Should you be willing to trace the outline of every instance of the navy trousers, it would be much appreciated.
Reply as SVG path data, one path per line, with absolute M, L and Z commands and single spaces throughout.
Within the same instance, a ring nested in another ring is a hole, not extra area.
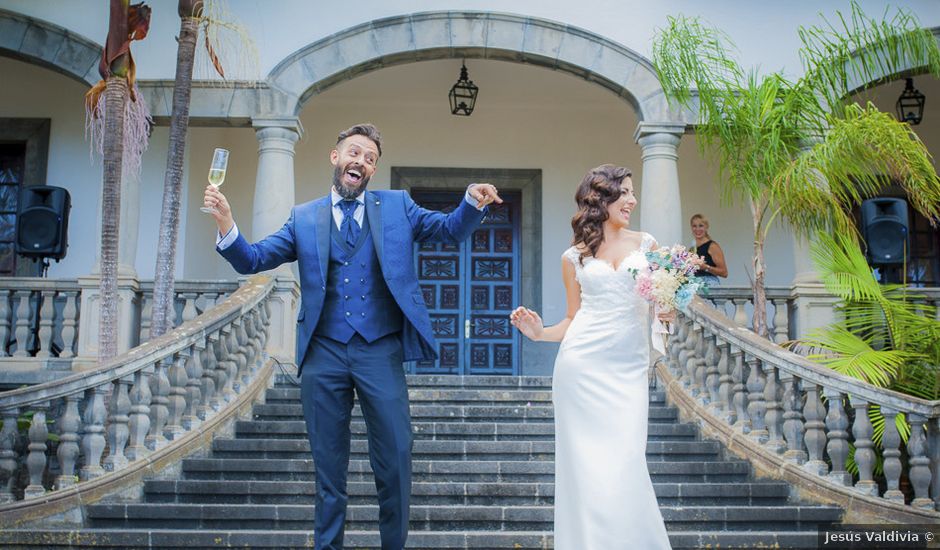
M 355 393 L 358 398 L 366 424 L 370 463 L 375 476 L 379 508 L 379 525 L 383 550 L 402 550 L 408 534 L 411 470 L 412 435 L 407 388 L 402 364 L 404 355 L 398 333 L 380 338 L 370 344 L 357 334 L 346 344 L 324 337 L 314 336 L 304 362 L 301 378 L 301 401 L 316 472 L 315 550 L 339 550 L 343 548 L 344 527 L 348 497 L 346 487 L 351 435 L 350 422 Z

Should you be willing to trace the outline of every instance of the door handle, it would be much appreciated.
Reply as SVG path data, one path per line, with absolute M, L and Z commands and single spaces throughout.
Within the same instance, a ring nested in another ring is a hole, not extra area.
M 471 328 L 474 326 L 471 320 L 469 318 L 465 320 L 465 339 L 469 340 L 471 336 Z

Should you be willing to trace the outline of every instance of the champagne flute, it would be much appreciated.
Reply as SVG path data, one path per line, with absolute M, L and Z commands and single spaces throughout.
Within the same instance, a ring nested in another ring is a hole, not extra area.
M 215 148 L 208 176 L 208 183 L 217 188 L 224 182 L 229 154 L 228 150 L 221 148 Z M 205 213 L 218 213 L 215 208 L 202 206 L 199 210 Z

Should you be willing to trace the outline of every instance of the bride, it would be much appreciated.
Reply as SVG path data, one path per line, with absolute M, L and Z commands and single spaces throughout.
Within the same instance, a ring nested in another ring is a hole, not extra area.
M 579 209 L 572 221 L 574 245 L 563 253 L 562 270 L 568 304 L 565 318 L 557 324 L 546 328 L 538 314 L 522 306 L 511 313 L 512 324 L 531 340 L 562 342 L 554 365 L 553 398 L 555 413 L 555 491 L 554 546 L 559 550 L 670 549 L 670 545 L 646 464 L 649 397 L 648 378 L 650 324 L 648 304 L 633 291 L 634 281 L 627 267 L 646 265 L 644 253 L 658 246 L 650 234 L 628 230 L 630 216 L 637 204 L 629 169 L 607 164 L 589 170 L 574 195 Z M 659 314 L 659 320 L 672 320 L 673 314 Z

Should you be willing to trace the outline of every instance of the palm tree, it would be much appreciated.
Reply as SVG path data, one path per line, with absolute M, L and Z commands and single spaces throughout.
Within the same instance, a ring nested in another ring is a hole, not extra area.
M 146 109 L 127 116 L 128 101 L 143 105 L 134 92 L 134 63 L 130 51 L 130 41 L 144 38 L 149 30 L 150 8 L 142 3 L 131 6 L 128 0 L 111 0 L 108 36 L 99 67 L 102 80 L 86 94 L 86 108 L 92 128 L 92 142 L 100 142 L 103 159 L 102 218 L 100 245 L 100 289 L 99 360 L 105 360 L 117 355 L 117 331 L 118 304 L 116 295 L 121 191 L 121 180 L 127 168 L 124 161 L 126 139 L 130 138 L 136 142 L 128 148 L 132 159 L 127 159 L 132 166 L 139 167 L 140 143 L 140 112 L 144 115 L 143 124 L 147 123 Z M 125 124 L 138 122 L 129 132 L 125 132 Z
M 940 217 L 940 182 L 924 146 L 909 127 L 871 105 L 861 106 L 848 102 L 848 96 L 859 84 L 875 81 L 880 75 L 901 73 L 915 67 L 940 76 L 940 53 L 935 38 L 908 12 L 900 9 L 892 19 L 880 21 L 868 18 L 853 1 L 850 17 L 839 14 L 838 22 L 800 29 L 804 75 L 793 82 L 779 72 L 761 76 L 755 69 L 747 73 L 728 53 L 729 39 L 719 31 L 702 25 L 696 18 L 670 17 L 668 26 L 656 35 L 652 59 L 667 97 L 686 108 L 698 108 L 699 118 L 696 128 L 700 148 L 717 160 L 724 202 L 742 201 L 750 207 L 753 221 L 753 268 L 754 332 L 767 337 L 764 245 L 769 229 L 778 217 L 788 222 L 799 238 L 819 230 L 857 236 L 850 210 L 852 205 L 899 182 L 917 209 L 931 220 Z
M 224 10 L 218 0 L 178 0 L 178 14 L 181 20 L 169 137 L 169 142 L 156 264 L 151 327 L 151 337 L 160 336 L 172 328 L 175 318 L 174 302 L 175 268 L 175 255 L 179 231 L 179 217 L 183 163 L 189 120 L 189 112 L 193 73 L 200 27 L 204 29 L 206 48 L 212 67 L 223 79 L 225 75 L 217 53 L 220 40 L 218 29 L 231 31 L 241 43 L 232 45 L 236 53 L 250 58 L 255 50 L 249 37 L 239 25 L 223 21 Z

